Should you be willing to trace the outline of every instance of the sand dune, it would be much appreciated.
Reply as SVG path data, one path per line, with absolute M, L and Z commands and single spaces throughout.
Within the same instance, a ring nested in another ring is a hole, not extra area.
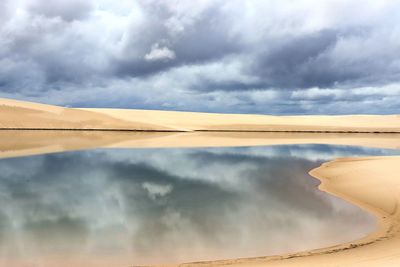
M 360 115 L 338 116 L 280 116 L 258 115 L 226 114 L 199 113 L 191 112 L 158 111 L 144 110 L 106 109 L 82 109 L 85 110 L 90 110 L 134 123 L 150 121 L 155 124 L 187 131 L 315 131 L 338 132 L 400 132 L 400 115 Z
M 86 110 L 79 110 L 48 105 L 5 99 L 0 99 L 0 129 L 8 129 L 12 128 L 17 129 L 77 129 L 88 130 L 92 129 L 105 130 L 156 130 L 158 131 L 173 130 L 168 128 L 146 122 L 141 122 L 133 123 L 106 115 Z
M 400 115 L 360 115 L 338 116 L 280 116 L 258 115 L 222 114 L 165 111 L 112 109 L 81 109 L 69 108 L 5 99 L 0 99 L 0 129 L 54 129 L 85 130 L 125 130 L 148 131 L 285 131 L 340 132 L 400 132 Z

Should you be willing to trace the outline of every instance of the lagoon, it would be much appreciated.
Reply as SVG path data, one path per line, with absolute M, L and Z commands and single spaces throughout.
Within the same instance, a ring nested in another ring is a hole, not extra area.
M 308 175 L 308 171 L 331 159 L 346 156 L 387 155 L 397 154 L 396 150 L 326 145 L 284 145 L 278 146 L 208 148 L 99 149 L 4 159 L 0 160 L 0 234 L 0 263 L 11 266 L 121 266 L 174 263 L 272 255 L 330 246 L 363 237 L 375 228 L 375 218 L 349 203 L 318 190 L 319 181 Z

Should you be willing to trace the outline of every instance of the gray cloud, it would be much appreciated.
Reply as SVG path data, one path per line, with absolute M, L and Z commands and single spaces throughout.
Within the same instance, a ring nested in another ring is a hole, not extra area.
M 331 86 L 337 81 L 342 81 L 348 79 L 344 74 L 339 78 L 337 74 L 330 71 L 324 71 L 328 64 L 319 64 L 315 62 L 326 52 L 334 47 L 339 37 L 337 32 L 330 30 L 326 30 L 297 37 L 289 37 L 288 40 L 278 40 L 278 43 L 274 45 L 265 52 L 258 55 L 255 59 L 254 65 L 249 70 L 258 74 L 265 82 L 264 87 L 287 88 L 306 88 L 318 86 L 323 87 Z
M 325 94 L 324 101 L 299 98 L 299 93 L 315 88 L 319 90 L 343 90 L 348 96 L 342 94 L 343 113 L 364 113 L 370 111 L 365 106 L 374 106 L 374 113 L 398 113 L 398 106 L 385 88 L 399 87 L 400 59 L 398 51 L 399 42 L 398 19 L 394 11 L 400 8 L 398 1 L 382 0 L 378 6 L 373 0 L 367 2 L 356 0 L 344 2 L 334 0 L 316 4 L 305 1 L 281 1 L 277 4 L 263 1 L 205 1 L 194 3 L 160 1 L 156 0 L 120 2 L 100 1 L 79 1 L 5 0 L 0 5 L 0 96 L 67 105 L 153 108 L 204 111 L 288 114 L 293 113 L 338 113 L 334 106 L 336 96 Z M 254 99 L 254 95 L 268 95 L 273 90 L 275 97 Z M 353 100 L 360 89 L 367 94 L 357 95 L 358 101 Z M 368 91 L 374 91 L 377 97 L 367 96 Z
M 128 38 L 124 44 L 122 54 L 117 58 L 112 59 L 112 64 L 115 68 L 115 73 L 118 75 L 134 77 L 152 74 L 175 67 L 185 65 L 202 64 L 208 61 L 216 61 L 240 49 L 240 41 L 229 34 L 229 23 L 224 16 L 218 1 L 191 17 L 189 23 L 179 17 L 171 11 L 169 5 L 161 1 L 150 1 L 151 4 L 143 4 L 142 11 L 145 17 L 139 27 L 135 24 L 131 25 L 127 32 Z M 146 55 L 150 54 L 153 48 L 158 46 L 163 47 L 165 51 L 169 51 L 174 54 L 167 60 L 146 60 Z
M 63 20 L 68 22 L 85 19 L 89 15 L 92 8 L 91 0 L 86 1 L 72 0 L 52 0 L 48 1 L 42 0 L 32 0 L 27 5 L 29 12 L 30 10 L 34 14 L 42 15 L 51 18 L 59 18 Z

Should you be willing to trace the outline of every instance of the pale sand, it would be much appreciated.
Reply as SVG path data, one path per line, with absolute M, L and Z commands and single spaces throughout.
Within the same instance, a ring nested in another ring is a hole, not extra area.
M 57 129 L 87 129 L 120 130 L 163 131 L 307 131 L 338 132 L 400 132 L 400 115 L 360 115 L 338 116 L 281 116 L 259 115 L 222 114 L 165 111 L 112 109 L 85 109 L 65 108 L 61 107 L 7 99 L 0 99 L 0 128 Z
M 281 116 L 259 115 L 233 114 L 198 113 L 192 112 L 159 111 L 145 110 L 110 109 L 83 109 L 97 112 L 134 123 L 142 123 L 150 121 L 155 124 L 186 131 L 312 131 L 343 132 L 400 132 L 400 115 L 359 115 L 337 116 Z
M 128 121 L 115 118 L 107 115 L 89 111 L 66 108 L 55 106 L 34 103 L 7 99 L 0 99 L 0 129 L 7 129 L 11 128 L 20 129 L 80 129 L 84 130 L 93 129 L 97 129 L 142 130 L 148 130 L 161 131 L 176 130 L 146 122 L 142 122 L 132 123 Z

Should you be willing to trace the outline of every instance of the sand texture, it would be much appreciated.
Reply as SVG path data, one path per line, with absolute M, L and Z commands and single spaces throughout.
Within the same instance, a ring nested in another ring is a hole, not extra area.
M 258 115 L 222 114 L 165 111 L 143 110 L 109 109 L 84 109 L 68 108 L 7 99 L 0 99 L 0 129 L 62 129 L 77 130 L 81 129 L 90 130 L 125 130 L 148 131 L 276 131 L 311 132 L 400 132 L 400 115 L 360 115 L 338 116 L 280 116 Z
M 154 125 L 150 123 L 144 122 L 133 123 L 110 116 L 87 110 L 80 110 L 60 107 L 6 99 L 0 99 L 0 129 L 63 129 L 102 130 L 148 130 L 163 131 L 174 130 L 158 125 Z

